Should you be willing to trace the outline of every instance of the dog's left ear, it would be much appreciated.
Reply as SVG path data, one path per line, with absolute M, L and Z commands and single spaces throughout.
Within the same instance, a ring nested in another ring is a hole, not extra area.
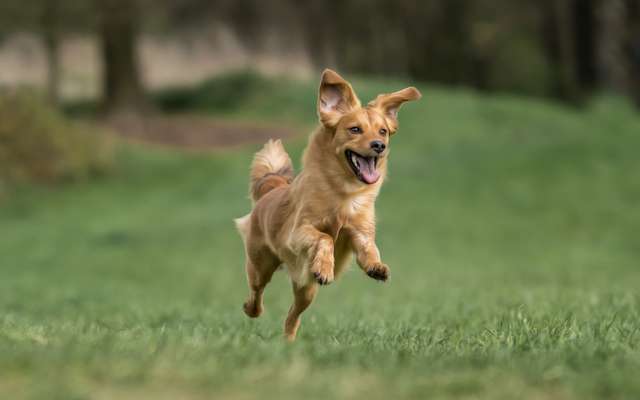
M 343 115 L 361 106 L 360 102 L 349 82 L 342 78 L 339 74 L 334 71 L 329 69 L 325 69 L 322 74 L 319 91 L 317 107 L 319 119 L 323 125 L 329 128 L 335 127 Z
M 371 101 L 368 106 L 380 109 L 388 120 L 394 132 L 397 128 L 398 123 L 397 118 L 398 111 L 402 104 L 408 101 L 419 100 L 422 96 L 419 90 L 414 87 L 408 87 L 396 92 L 388 94 L 381 94 L 377 96 L 375 100 Z

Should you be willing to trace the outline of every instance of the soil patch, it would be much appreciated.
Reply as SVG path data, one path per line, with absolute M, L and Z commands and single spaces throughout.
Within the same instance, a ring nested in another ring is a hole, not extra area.
M 110 130 L 127 139 L 161 145 L 196 150 L 201 150 L 238 146 L 238 145 L 264 142 L 269 139 L 288 138 L 295 135 L 295 130 L 289 126 L 249 123 L 221 120 L 205 116 L 185 115 L 161 115 L 163 116 L 135 117 L 121 117 L 109 119 L 104 123 Z

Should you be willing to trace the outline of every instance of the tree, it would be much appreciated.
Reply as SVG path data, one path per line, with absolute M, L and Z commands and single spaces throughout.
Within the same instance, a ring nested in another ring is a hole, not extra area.
M 59 26 L 59 22 L 60 4 L 58 0 L 49 0 L 44 3 L 42 11 L 42 33 L 43 37 L 47 63 L 47 94 L 51 102 L 54 106 L 59 104 L 60 71 L 59 48 L 60 37 Z
M 138 63 L 137 50 L 137 30 L 140 22 L 139 13 L 139 4 L 134 0 L 98 0 L 99 14 L 100 36 L 104 70 L 103 81 L 103 110 L 109 114 L 126 113 L 136 113 L 147 110 L 149 106 L 145 96 Z
M 541 35 L 546 49 L 548 61 L 554 64 L 556 72 L 553 82 L 553 91 L 557 96 L 566 100 L 577 101 L 580 96 L 580 88 L 578 62 L 578 43 L 582 42 L 578 36 L 578 23 L 574 1 L 570 0 L 548 0 L 539 3 L 542 24 Z
M 628 19 L 629 23 L 629 33 L 627 46 L 630 62 L 631 94 L 638 107 L 640 107 L 640 0 L 629 0 L 629 7 Z
M 605 1 L 600 1 L 597 14 L 599 19 L 600 35 L 597 52 L 598 56 L 598 63 L 601 83 L 605 89 L 622 94 L 627 94 L 629 86 L 628 73 L 628 62 L 624 52 L 624 48 L 626 33 L 626 4 L 624 0 L 609 0 Z

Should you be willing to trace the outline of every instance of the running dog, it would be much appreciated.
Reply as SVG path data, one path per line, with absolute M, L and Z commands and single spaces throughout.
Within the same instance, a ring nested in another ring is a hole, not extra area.
M 413 86 L 390 94 L 382 94 L 363 107 L 349 82 L 333 71 L 327 69 L 322 73 L 317 104 L 320 125 L 311 136 L 303 157 L 303 170 L 295 177 L 290 158 L 279 141 L 270 140 L 253 158 L 250 175 L 250 196 L 254 204 L 251 213 L 234 221 L 244 241 L 246 256 L 246 270 L 250 292 L 243 311 L 251 318 L 259 317 L 263 311 L 263 291 L 278 267 L 285 264 L 293 286 L 294 300 L 284 324 L 284 337 L 291 341 L 295 339 L 300 323 L 300 315 L 313 301 L 319 286 L 331 283 L 348 266 L 352 252 L 361 268 L 369 277 L 379 281 L 386 281 L 390 274 L 389 267 L 381 261 L 380 253 L 375 243 L 375 219 L 374 204 L 386 175 L 390 138 L 398 129 L 397 111 L 404 102 L 419 99 L 422 94 Z

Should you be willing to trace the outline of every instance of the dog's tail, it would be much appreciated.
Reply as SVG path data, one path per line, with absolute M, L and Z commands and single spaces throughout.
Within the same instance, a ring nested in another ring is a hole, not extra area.
M 255 154 L 251 167 L 249 192 L 251 199 L 255 202 L 270 191 L 278 187 L 290 184 L 294 177 L 293 165 L 280 140 L 269 140 L 260 151 Z

